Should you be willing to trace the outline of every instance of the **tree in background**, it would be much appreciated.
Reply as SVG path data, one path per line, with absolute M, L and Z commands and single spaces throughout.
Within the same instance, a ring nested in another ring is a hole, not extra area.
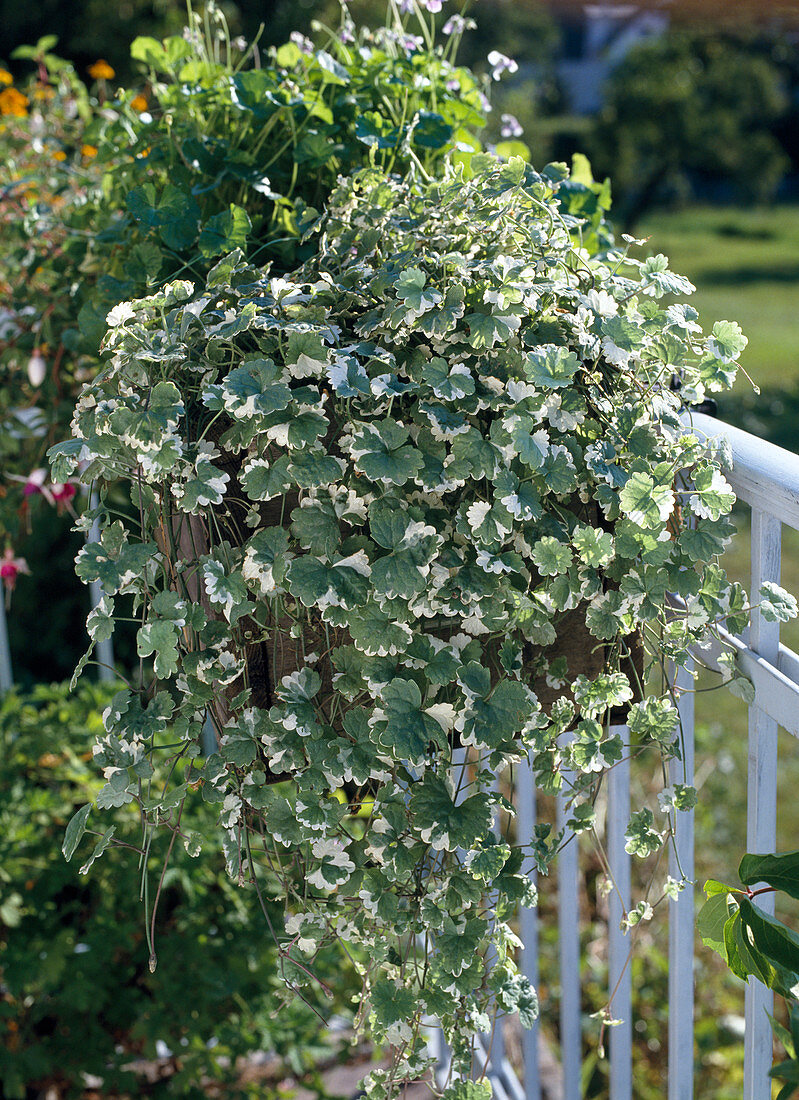
M 660 38 L 635 48 L 609 79 L 606 102 L 589 143 L 597 171 L 611 174 L 619 197 L 618 212 L 629 228 L 657 202 L 689 191 L 691 182 L 724 181 L 736 197 L 754 202 L 773 199 L 790 162 L 773 130 L 788 108 L 786 82 L 778 65 L 755 42 L 734 35 L 678 27 Z

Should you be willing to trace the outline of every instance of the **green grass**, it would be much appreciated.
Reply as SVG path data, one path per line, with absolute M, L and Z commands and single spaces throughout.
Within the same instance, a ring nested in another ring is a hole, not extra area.
M 799 205 L 782 205 L 766 208 L 713 207 L 696 205 L 682 209 L 650 215 L 637 227 L 636 236 L 651 238 L 645 250 L 669 255 L 673 269 L 693 280 L 698 289 L 692 300 L 707 331 L 717 319 L 738 320 L 750 341 L 741 363 L 759 386 L 782 387 L 799 379 Z M 735 386 L 739 392 L 750 385 L 742 375 Z

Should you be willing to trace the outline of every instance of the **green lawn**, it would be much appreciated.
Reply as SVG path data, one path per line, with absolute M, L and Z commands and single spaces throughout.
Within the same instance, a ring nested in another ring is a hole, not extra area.
M 690 278 L 698 288 L 693 300 L 706 330 L 718 319 L 738 320 L 749 339 L 749 346 L 741 363 L 759 386 L 780 387 L 799 381 L 799 205 L 781 205 L 769 208 L 708 207 L 695 205 L 676 211 L 653 214 L 644 220 L 635 232 L 637 236 L 650 238 L 647 250 L 669 255 L 673 269 Z M 750 385 L 742 375 L 735 389 L 745 389 Z

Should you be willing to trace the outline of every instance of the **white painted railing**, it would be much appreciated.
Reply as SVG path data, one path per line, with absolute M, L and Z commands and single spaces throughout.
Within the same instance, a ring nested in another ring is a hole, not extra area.
M 749 709 L 749 729 L 746 850 L 763 853 L 776 850 L 777 732 L 779 726 L 799 737 L 799 656 L 779 643 L 779 623 L 768 623 L 754 610 L 748 630 L 740 637 L 727 637 L 736 650 L 739 668 L 754 682 L 755 698 Z M 780 581 L 781 525 L 799 530 L 799 456 L 702 414 L 691 414 L 685 426 L 707 441 L 724 440 L 732 453 L 732 466 L 726 474 L 739 500 L 751 508 L 751 592 L 756 593 L 764 581 Z M 581 1097 L 582 1039 L 579 861 L 579 840 L 573 837 L 558 857 L 560 1071 L 553 1087 L 545 1088 L 539 1065 L 541 1051 L 535 1031 L 522 1040 L 523 1069 L 518 1080 L 506 1061 L 493 1069 L 499 1095 L 522 1095 L 528 1100 L 577 1100 Z M 612 769 L 608 779 L 606 847 L 615 885 L 609 899 L 608 938 L 608 982 L 612 1016 L 624 1022 L 609 1029 L 609 1100 L 634 1100 L 632 1001 L 629 960 L 629 938 L 619 927 L 630 898 L 630 858 L 623 848 L 630 804 L 630 768 L 625 764 Z M 696 890 L 688 885 L 669 905 L 669 973 L 668 1086 L 662 1092 L 670 1100 L 691 1100 L 694 1096 L 694 930 Z M 772 1033 L 767 1013 L 772 1011 L 772 993 L 753 979 L 745 990 L 745 1058 L 743 1100 L 767 1100 L 772 1095 L 768 1072 L 772 1063 Z M 694 682 L 687 670 L 679 670 L 674 683 L 685 741 L 683 761 L 672 761 L 669 782 L 692 784 L 694 765 Z M 669 874 L 676 880 L 694 878 L 694 814 L 682 812 L 677 815 L 675 841 L 670 854 Z M 515 791 L 519 837 L 530 836 L 536 821 L 536 797 L 530 767 L 520 769 Z M 534 985 L 539 978 L 537 913 L 526 910 L 520 917 L 523 969 Z M 567 817 L 563 798 L 557 800 L 557 827 L 562 827 Z M 713 666 L 719 652 L 702 652 L 702 661 Z

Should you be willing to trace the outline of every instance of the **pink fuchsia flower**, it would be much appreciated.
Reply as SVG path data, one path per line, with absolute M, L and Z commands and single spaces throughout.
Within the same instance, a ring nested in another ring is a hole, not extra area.
M 38 350 L 35 350 L 31 356 L 27 366 L 27 371 L 29 380 L 32 386 L 36 388 L 41 386 L 46 376 L 47 370 L 47 366 L 45 360 Z
M 489 53 L 487 59 L 491 69 L 492 80 L 498 81 L 504 72 L 508 72 L 514 75 L 518 70 L 518 64 L 515 60 L 510 58 L 498 51 L 494 50 Z
M 60 514 L 65 508 L 69 508 L 71 503 L 77 492 L 76 486 L 72 483 L 68 482 L 66 483 L 52 483 L 50 487 L 50 492 Z
M 19 574 L 30 574 L 30 570 L 24 558 L 14 556 L 14 551 L 11 547 L 7 547 L 0 562 L 0 578 L 6 590 L 7 602 L 14 589 Z
M 512 139 L 521 137 L 523 133 L 523 129 L 517 118 L 513 114 L 506 113 L 501 115 L 501 136 L 506 139 Z
M 27 497 L 41 494 L 49 504 L 58 508 L 59 513 L 69 506 L 77 492 L 77 486 L 72 482 L 46 484 L 47 472 L 44 468 L 37 468 L 30 472 L 27 477 L 11 474 L 6 475 L 8 479 L 23 483 L 23 495 Z
M 23 487 L 23 493 L 26 497 L 43 493 L 45 492 L 44 486 L 47 476 L 47 471 L 43 468 L 38 468 L 31 471 L 24 482 Z

